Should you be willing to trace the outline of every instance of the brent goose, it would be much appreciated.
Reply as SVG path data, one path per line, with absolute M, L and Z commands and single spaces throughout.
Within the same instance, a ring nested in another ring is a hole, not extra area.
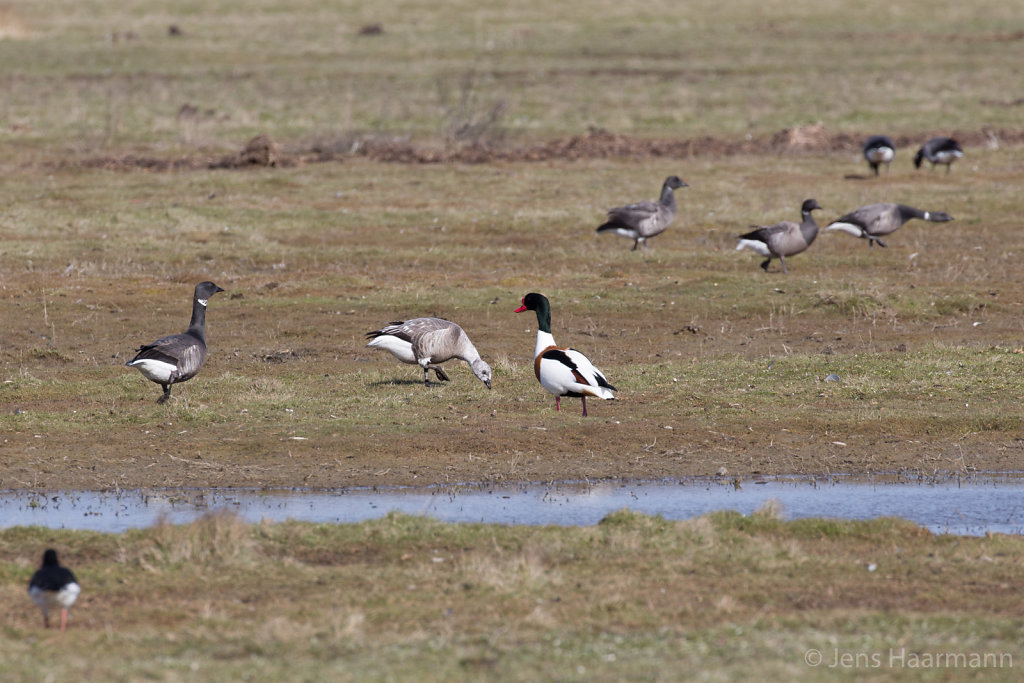
M 161 385 L 164 391 L 157 403 L 163 403 L 170 397 L 172 385 L 189 380 L 199 372 L 207 356 L 206 335 L 206 309 L 209 298 L 214 294 L 225 290 L 209 281 L 204 281 L 195 286 L 191 322 L 185 333 L 163 337 L 152 343 L 139 347 L 137 355 L 125 365 L 136 368 L 148 379 Z
M 41 568 L 34 572 L 29 582 L 28 591 L 31 598 L 41 608 L 45 627 L 49 629 L 49 610 L 59 608 L 61 611 L 60 631 L 65 631 L 69 609 L 75 602 L 80 592 L 80 587 L 72 571 L 59 564 L 56 551 L 48 548 L 44 553 Z
M 885 163 L 888 171 L 895 154 L 895 146 L 892 140 L 888 136 L 880 135 L 876 135 L 868 138 L 863 146 L 863 154 L 877 177 L 879 174 L 879 165 Z
M 467 362 L 475 375 L 490 389 L 492 372 L 490 366 L 482 360 L 477 350 L 462 328 L 453 322 L 439 318 L 417 318 L 409 320 L 393 322 L 383 328 L 365 334 L 372 340 L 366 346 L 388 351 L 403 363 L 421 365 L 424 373 L 424 383 L 429 385 L 428 371 L 433 369 L 438 380 L 447 381 L 449 376 L 437 365 L 456 357 Z
M 556 410 L 560 410 L 560 397 L 565 396 L 582 398 L 583 417 L 587 416 L 586 397 L 591 396 L 606 400 L 615 398 L 613 391 L 617 391 L 585 355 L 573 349 L 557 346 L 551 333 L 550 320 L 550 304 L 546 297 L 537 293 L 529 293 L 522 300 L 522 306 L 515 311 L 535 310 L 538 322 L 538 329 L 534 363 L 535 374 L 542 386 L 556 397 Z
M 920 148 L 914 158 L 914 167 L 919 169 L 924 159 L 929 161 L 933 171 L 936 164 L 946 164 L 948 175 L 952 163 L 963 156 L 963 150 L 961 146 L 955 139 L 944 137 L 936 137 L 931 139 Z
M 689 186 L 677 176 L 673 175 L 665 178 L 659 201 L 645 201 L 608 210 L 608 221 L 597 228 L 596 233 L 611 232 L 634 240 L 633 251 L 642 243 L 646 248 L 646 240 L 664 231 L 674 220 L 677 208 L 673 190 Z
M 774 225 L 765 227 L 752 226 L 756 229 L 740 236 L 737 250 L 748 248 L 768 258 L 760 265 L 766 272 L 773 256 L 780 259 L 783 273 L 788 273 L 784 257 L 799 254 L 808 248 L 814 241 L 819 232 L 811 211 L 823 209 L 815 199 L 806 199 L 801 206 L 802 222 L 798 224 L 791 221 L 784 221 Z
M 882 248 L 887 246 L 879 237 L 893 233 L 909 220 L 916 218 L 933 222 L 948 222 L 953 220 L 952 216 L 944 212 L 930 212 L 899 204 L 887 203 L 879 203 L 861 207 L 837 219 L 824 228 L 827 230 L 838 230 L 868 240 L 871 248 L 876 241 Z

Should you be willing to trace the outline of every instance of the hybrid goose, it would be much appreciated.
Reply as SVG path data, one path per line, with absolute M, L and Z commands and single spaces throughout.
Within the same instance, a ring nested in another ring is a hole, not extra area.
M 677 176 L 673 175 L 666 178 L 662 188 L 660 198 L 657 202 L 648 200 L 608 210 L 608 221 L 597 228 L 596 233 L 611 232 L 634 240 L 633 251 L 642 243 L 646 248 L 646 240 L 664 231 L 675 218 L 677 207 L 673 190 L 689 186 Z
M 382 328 L 366 334 L 371 340 L 366 347 L 386 350 L 403 363 L 420 365 L 423 369 L 425 384 L 429 385 L 429 370 L 433 369 L 438 381 L 448 381 L 448 375 L 437 365 L 453 358 L 462 359 L 469 364 L 475 376 L 490 389 L 492 372 L 490 366 L 482 360 L 475 347 L 461 327 L 453 322 L 438 318 L 418 318 L 405 321 L 393 322 Z
M 206 310 L 209 298 L 213 295 L 224 290 L 209 280 L 197 284 L 194 291 L 191 323 L 184 333 L 164 337 L 139 348 L 137 354 L 126 366 L 136 368 L 148 379 L 162 386 L 164 394 L 157 401 L 162 404 L 170 398 L 172 385 L 190 380 L 196 375 L 204 364 L 207 355 L 206 334 Z
M 863 146 L 863 154 L 874 174 L 878 177 L 880 164 L 885 163 L 888 171 L 895 154 L 895 145 L 889 136 L 879 135 L 868 137 Z
M 953 220 L 952 216 L 944 212 L 930 212 L 899 204 L 881 203 L 861 207 L 837 219 L 825 227 L 825 231 L 838 230 L 868 240 L 869 247 L 873 247 L 876 242 L 882 247 L 887 247 L 880 237 L 893 233 L 908 221 L 915 218 L 933 222 L 948 222 Z
M 930 161 L 933 171 L 936 164 L 945 164 L 949 173 L 951 164 L 963 156 L 963 149 L 955 139 L 944 137 L 936 137 L 931 139 L 920 148 L 914 158 L 914 168 L 919 168 L 924 160 Z
M 586 398 L 590 396 L 606 400 L 615 398 L 612 392 L 617 390 L 591 362 L 585 355 L 573 349 L 557 346 L 551 333 L 550 320 L 550 304 L 546 297 L 537 293 L 529 293 L 522 300 L 522 306 L 514 311 L 518 313 L 527 310 L 536 311 L 538 328 L 534 365 L 536 377 L 544 388 L 556 396 L 556 410 L 560 411 L 560 398 L 564 396 L 582 398 L 583 417 L 587 416 Z
M 790 221 L 784 221 L 774 225 L 765 227 L 752 226 L 756 229 L 739 237 L 738 250 L 748 248 L 768 258 L 760 265 L 766 272 L 773 257 L 781 261 L 783 273 L 788 273 L 784 257 L 798 254 L 806 250 L 814 241 L 819 232 L 811 211 L 823 209 L 815 199 L 806 199 L 801 206 L 802 220 L 800 224 Z
M 31 577 L 28 588 L 29 595 L 42 611 L 45 627 L 50 628 L 49 613 L 51 609 L 60 609 L 61 613 L 60 631 L 65 631 L 67 622 L 68 611 L 76 600 L 80 592 L 80 587 L 73 573 L 67 567 L 60 566 L 55 549 L 48 549 L 44 552 L 42 565 Z

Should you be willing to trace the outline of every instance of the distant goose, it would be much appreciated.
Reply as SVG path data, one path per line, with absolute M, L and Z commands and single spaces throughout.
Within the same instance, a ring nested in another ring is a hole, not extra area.
M 861 238 L 869 239 L 869 248 L 876 242 L 882 247 L 887 246 L 879 237 L 893 233 L 909 220 L 916 218 L 933 222 L 948 222 L 953 220 L 952 216 L 944 212 L 930 212 L 899 204 L 881 203 L 861 207 L 837 219 L 824 228 L 827 230 L 839 230 Z
M 556 410 L 560 410 L 560 397 L 581 397 L 583 409 L 582 417 L 587 417 L 586 398 L 590 396 L 606 400 L 615 398 L 612 392 L 617 390 L 591 362 L 588 358 L 578 351 L 555 345 L 550 326 L 550 304 L 546 297 L 537 293 L 529 293 L 522 300 L 522 306 L 515 311 L 535 310 L 537 316 L 538 326 L 534 365 L 535 373 L 542 386 L 556 397 Z
M 932 170 L 936 164 L 945 164 L 949 173 L 951 164 L 963 156 L 963 151 L 961 146 L 955 139 L 943 137 L 935 137 L 924 144 L 916 154 L 914 158 L 914 167 L 919 169 L 924 159 L 930 161 Z
M 393 322 L 382 328 L 366 334 L 371 340 L 366 347 L 387 350 L 403 363 L 421 365 L 424 373 L 424 383 L 429 385 L 428 371 L 433 369 L 438 380 L 448 381 L 448 375 L 437 365 L 456 357 L 467 362 L 475 375 L 490 389 L 492 373 L 490 366 L 482 360 L 475 347 L 461 327 L 453 322 L 438 318 L 417 318 L 406 321 Z
M 136 368 L 148 379 L 161 385 L 164 391 L 157 403 L 163 403 L 170 397 L 172 385 L 192 379 L 202 367 L 207 355 L 206 336 L 206 309 L 209 298 L 214 294 L 225 290 L 209 281 L 204 281 L 195 286 L 191 322 L 185 333 L 163 337 L 152 343 L 139 347 L 137 355 L 125 365 Z
M 30 580 L 28 588 L 29 595 L 42 611 L 45 627 L 49 629 L 49 610 L 59 608 L 61 611 L 61 621 L 60 630 L 65 632 L 68 612 L 80 593 L 80 587 L 72 571 L 59 564 L 56 551 L 48 548 L 44 553 L 41 568 L 34 572 Z
M 634 240 L 633 251 L 642 243 L 646 248 L 646 240 L 663 232 L 674 220 L 677 208 L 673 190 L 689 186 L 677 176 L 671 175 L 664 182 L 659 201 L 655 202 L 649 200 L 608 210 L 608 221 L 597 228 L 596 233 L 611 232 Z
M 806 199 L 801 206 L 802 222 L 798 224 L 791 221 L 784 221 L 768 227 L 751 226 L 757 229 L 740 236 L 737 250 L 748 248 L 768 258 L 760 265 L 766 272 L 773 256 L 780 259 L 783 273 L 787 273 L 785 257 L 801 253 L 813 243 L 818 233 L 818 228 L 811 211 L 823 209 L 815 199 Z
M 877 177 L 879 174 L 879 165 L 883 163 L 887 165 L 887 172 L 895 154 L 895 146 L 892 140 L 888 136 L 876 135 L 868 138 L 864 144 L 863 149 L 863 154 Z

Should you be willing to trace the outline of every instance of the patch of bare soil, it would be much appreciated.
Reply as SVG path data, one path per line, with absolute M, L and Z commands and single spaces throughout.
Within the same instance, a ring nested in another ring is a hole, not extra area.
M 156 172 L 194 170 L 213 168 L 236 169 L 271 166 L 292 167 L 315 163 L 343 161 L 347 158 L 363 158 L 386 163 L 415 164 L 450 163 L 481 164 L 500 162 L 536 162 L 615 158 L 676 158 L 717 157 L 744 154 L 784 154 L 810 152 L 858 152 L 863 144 L 863 136 L 831 132 L 821 123 L 784 129 L 770 136 L 736 139 L 710 137 L 649 139 L 593 128 L 582 134 L 535 144 L 481 143 L 435 147 L 390 138 L 372 137 L 318 142 L 307 147 L 284 147 L 264 135 L 252 139 L 238 153 L 218 158 L 206 156 L 159 158 L 131 155 L 61 160 L 52 165 Z M 917 134 L 893 137 L 897 146 L 911 148 L 934 136 L 950 135 L 967 147 L 998 144 L 1018 144 L 1024 142 L 1024 129 L 982 129 L 972 131 L 923 131 Z

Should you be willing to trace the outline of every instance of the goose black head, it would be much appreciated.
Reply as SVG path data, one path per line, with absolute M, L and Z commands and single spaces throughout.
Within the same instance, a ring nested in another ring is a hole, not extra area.
M 814 199 L 808 199 L 803 202 L 801 209 L 801 213 L 809 213 L 814 210 L 822 210 L 822 208 L 818 202 Z
M 210 281 L 205 281 L 196 285 L 194 297 L 198 301 L 205 306 L 209 298 L 216 293 L 226 291 Z
M 680 188 L 684 187 L 688 187 L 688 184 L 679 177 L 675 175 L 673 175 L 666 178 L 664 185 L 674 190 Z

